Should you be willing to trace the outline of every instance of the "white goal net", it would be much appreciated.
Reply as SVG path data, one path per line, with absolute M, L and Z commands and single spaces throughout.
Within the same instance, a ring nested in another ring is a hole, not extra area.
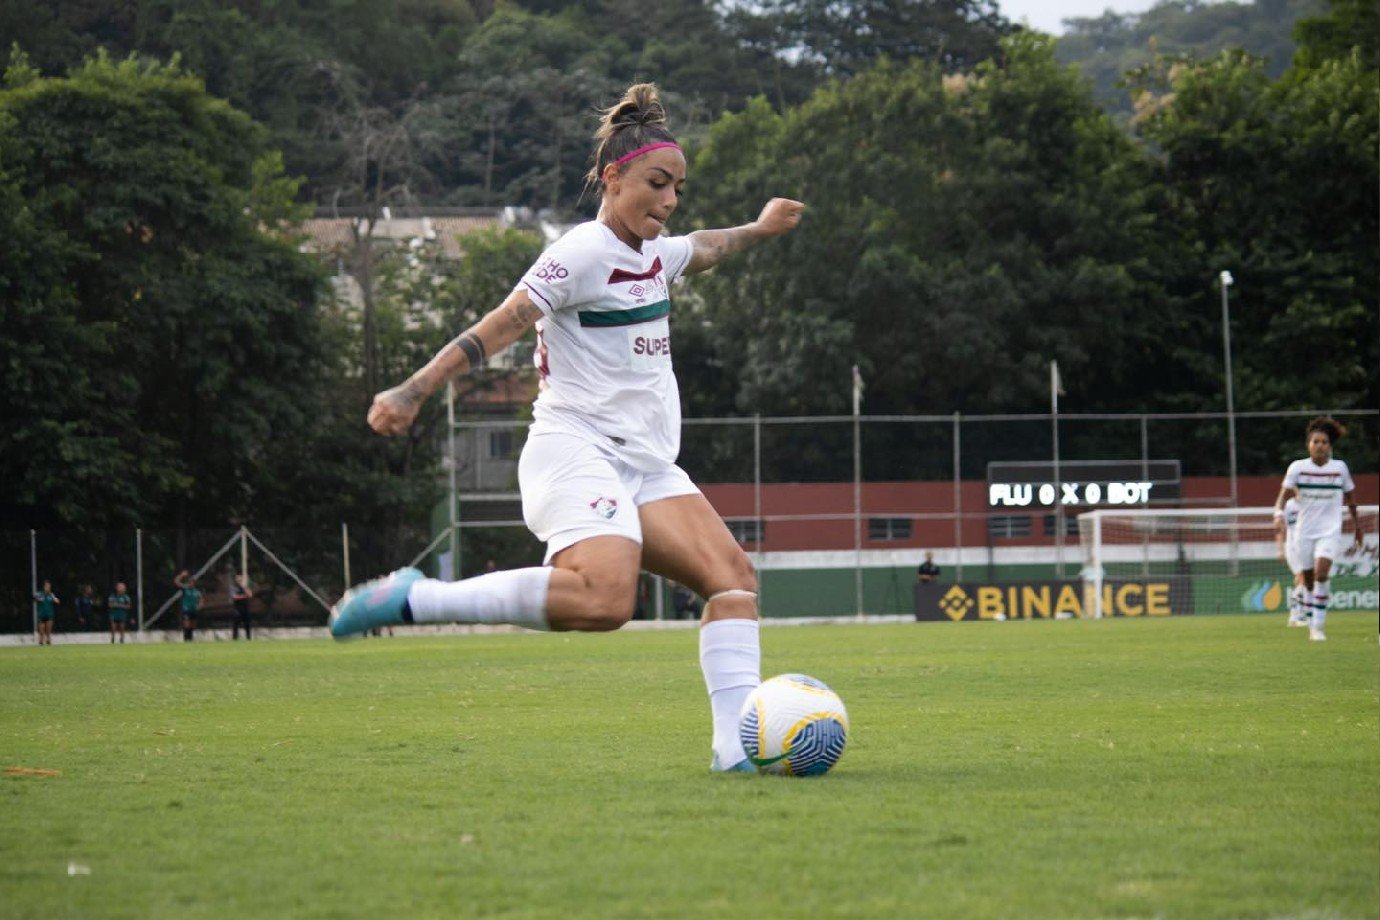
M 1273 507 L 1224 509 L 1137 509 L 1092 511 L 1079 516 L 1086 615 L 1097 617 L 1123 612 L 1122 594 L 1138 599 L 1135 609 L 1145 614 L 1286 613 L 1294 575 L 1280 558 Z M 1344 512 L 1344 554 L 1334 562 L 1331 577 L 1333 610 L 1377 609 L 1377 505 L 1360 508 L 1363 546 L 1356 549 L 1350 512 Z

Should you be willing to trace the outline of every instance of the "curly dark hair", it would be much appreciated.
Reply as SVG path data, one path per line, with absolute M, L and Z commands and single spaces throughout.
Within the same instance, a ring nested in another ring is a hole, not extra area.
M 1308 424 L 1306 431 L 1306 437 L 1310 438 L 1315 431 L 1319 431 L 1327 435 L 1330 444 L 1336 444 L 1345 434 L 1346 428 L 1334 419 L 1328 416 L 1321 416 L 1311 420 Z

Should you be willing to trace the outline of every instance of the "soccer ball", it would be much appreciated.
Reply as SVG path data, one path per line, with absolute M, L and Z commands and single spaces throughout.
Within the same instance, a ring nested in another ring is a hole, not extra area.
M 783 674 L 765 681 L 750 694 L 739 717 L 739 735 L 750 761 L 762 773 L 804 776 L 824 774 L 840 759 L 847 741 L 849 726 L 847 712 L 841 699 L 823 682 L 803 674 Z

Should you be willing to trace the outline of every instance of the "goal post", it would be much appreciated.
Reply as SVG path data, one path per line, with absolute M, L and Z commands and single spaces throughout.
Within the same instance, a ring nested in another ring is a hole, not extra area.
M 1086 616 L 1101 617 L 1108 614 L 1109 601 L 1124 585 L 1156 582 L 1174 586 L 1164 594 L 1173 597 L 1173 614 L 1240 613 L 1285 613 L 1294 575 L 1278 557 L 1274 507 L 1196 509 L 1107 509 L 1083 513 L 1078 517 Z M 1377 505 L 1359 507 L 1363 544 L 1359 552 L 1354 545 L 1352 515 L 1344 510 L 1344 553 L 1334 562 L 1331 579 L 1334 610 L 1376 610 L 1377 605 Z

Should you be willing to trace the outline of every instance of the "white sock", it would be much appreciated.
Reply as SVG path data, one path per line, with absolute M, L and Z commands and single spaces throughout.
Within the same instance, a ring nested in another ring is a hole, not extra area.
M 1316 629 L 1321 630 L 1325 622 L 1330 601 L 1330 591 L 1328 582 L 1317 581 L 1313 591 L 1312 614 L 1311 626 Z
M 425 579 L 415 582 L 408 591 L 408 603 L 415 623 L 450 622 L 473 624 L 511 624 L 538 630 L 548 630 L 546 600 L 552 569 L 548 567 L 531 567 L 521 569 L 493 572 L 455 582 Z
M 1305 606 L 1306 590 L 1302 585 L 1295 585 L 1291 595 L 1291 605 L 1290 609 L 1291 619 L 1307 619 L 1307 609 Z
M 709 620 L 700 629 L 700 661 L 711 704 L 713 719 L 713 749 L 720 765 L 727 767 L 739 763 L 747 756 L 738 734 L 738 719 L 748 695 L 761 683 L 759 625 L 756 619 L 736 619 Z
M 1305 587 L 1303 591 L 1302 600 L 1302 614 L 1305 620 L 1311 621 L 1313 610 L 1314 595 L 1312 589 Z

